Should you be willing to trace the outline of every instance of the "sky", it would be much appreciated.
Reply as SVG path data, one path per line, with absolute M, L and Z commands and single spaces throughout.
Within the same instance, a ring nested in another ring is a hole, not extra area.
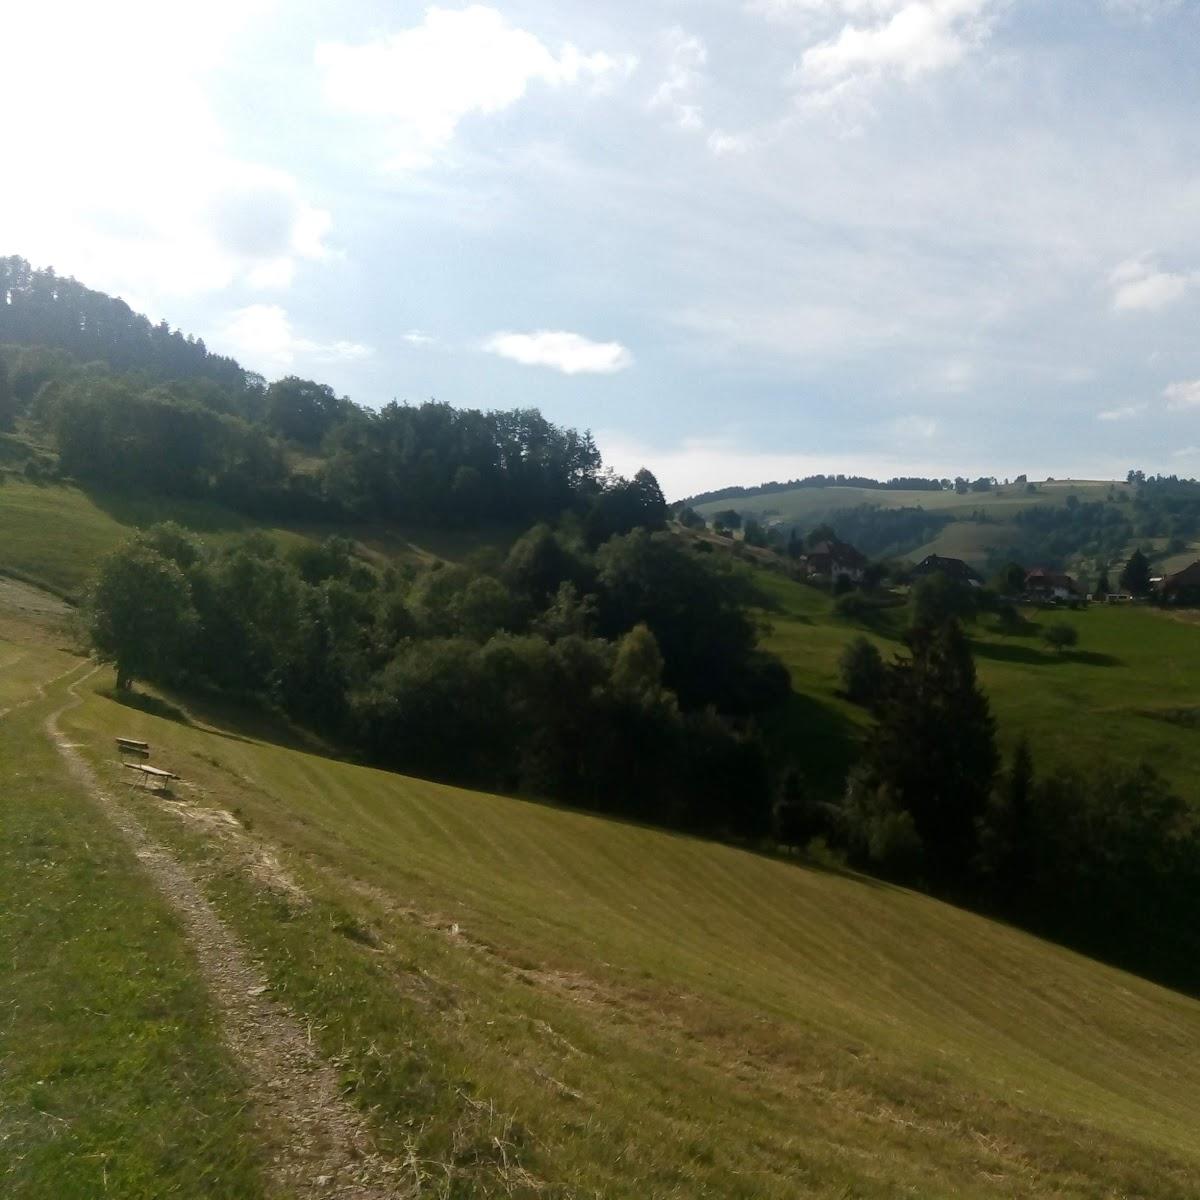
M 1121 478 L 1128 468 L 1200 475 L 1200 0 L 521 0 L 433 5 L 369 0 L 213 0 L 193 6 L 150 0 L 46 0 L 0 6 L 6 101 L 1 111 L 0 254 L 17 254 L 118 296 L 272 378 L 300 373 L 370 406 L 431 398 L 471 407 L 537 406 L 554 422 L 593 430 L 607 463 L 627 474 L 647 464 L 672 498 L 711 488 L 818 473 Z

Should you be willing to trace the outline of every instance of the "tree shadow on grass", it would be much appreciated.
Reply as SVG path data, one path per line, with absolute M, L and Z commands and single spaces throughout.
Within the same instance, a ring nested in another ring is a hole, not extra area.
M 1110 667 L 1123 665 L 1123 661 L 1112 655 L 1100 652 L 1081 650 L 1067 651 L 1062 656 L 1062 660 L 1091 666 Z
M 193 726 L 193 722 L 186 711 L 156 695 L 128 690 L 121 691 L 114 687 L 96 689 L 99 695 L 121 706 L 188 726 Z
M 218 533 L 245 530 L 252 526 L 248 519 L 205 498 L 165 497 L 160 494 L 132 490 L 125 492 L 83 484 L 81 488 L 95 506 L 121 525 L 142 529 L 164 521 L 174 521 L 194 533 Z
M 785 755 L 794 758 L 808 783 L 822 800 L 830 801 L 841 798 L 847 772 L 860 755 L 862 731 L 840 711 L 811 695 L 793 692 L 780 708 L 764 717 L 763 726 L 769 741 Z
M 1034 665 L 1054 665 L 1058 656 L 1050 656 L 1033 647 L 1008 643 L 977 641 L 972 644 L 972 650 L 977 658 Z

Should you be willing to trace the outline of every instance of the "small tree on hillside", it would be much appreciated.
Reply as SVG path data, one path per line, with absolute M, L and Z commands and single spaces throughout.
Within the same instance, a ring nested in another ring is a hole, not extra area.
M 1055 622 L 1043 628 L 1042 637 L 1046 644 L 1060 653 L 1066 649 L 1073 647 L 1078 644 L 1078 632 L 1075 627 L 1064 622 Z
M 0 430 L 12 430 L 15 420 L 16 398 L 11 386 L 8 370 L 4 359 L 0 356 Z
M 715 513 L 713 517 L 713 525 L 717 528 L 732 531 L 740 530 L 742 523 L 742 518 L 738 511 L 731 508 Z
M 118 690 L 127 690 L 136 678 L 168 679 L 175 675 L 197 621 L 188 583 L 179 567 L 148 547 L 134 543 L 120 548 L 103 560 L 88 602 L 88 633 L 97 658 L 116 664 Z
M 977 684 L 969 643 L 957 622 L 953 620 L 937 628 L 916 628 L 910 635 L 912 657 L 891 667 L 884 701 L 866 765 L 877 786 L 887 790 L 898 808 L 910 814 L 925 852 L 927 867 L 936 882 L 953 884 L 962 882 L 974 864 L 980 820 L 986 809 L 998 763 L 994 721 L 987 698 Z
M 840 658 L 839 671 L 843 690 L 848 699 L 860 705 L 871 706 L 880 701 L 887 678 L 887 670 L 878 648 L 865 637 L 860 636 L 848 645 Z
M 1150 563 L 1140 549 L 1134 552 L 1123 568 L 1120 578 L 1121 587 L 1134 596 L 1145 596 L 1150 591 Z

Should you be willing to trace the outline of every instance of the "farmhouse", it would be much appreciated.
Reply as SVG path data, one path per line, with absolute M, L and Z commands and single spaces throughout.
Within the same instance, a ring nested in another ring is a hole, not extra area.
M 1164 577 L 1157 588 L 1164 599 L 1175 603 L 1194 604 L 1200 602 L 1200 559 L 1182 570 Z
M 911 573 L 913 578 L 921 578 L 936 574 L 940 574 L 975 587 L 982 586 L 982 578 L 967 564 L 963 560 L 931 554 L 914 566 Z
M 817 543 L 799 561 L 799 565 L 808 576 L 832 579 L 845 578 L 857 583 L 862 581 L 864 570 L 868 563 L 868 559 L 850 544 L 834 539 Z
M 1032 597 L 1040 599 L 1068 600 L 1079 595 L 1079 589 L 1075 580 L 1069 575 L 1050 571 L 1044 568 L 1035 568 L 1026 573 L 1025 586 L 1026 592 Z

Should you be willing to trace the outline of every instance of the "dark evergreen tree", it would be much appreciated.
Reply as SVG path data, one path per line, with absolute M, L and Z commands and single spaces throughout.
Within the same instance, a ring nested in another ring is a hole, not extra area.
M 1120 578 L 1121 587 L 1134 596 L 1143 596 L 1149 593 L 1150 587 L 1150 565 L 1148 559 L 1140 550 L 1135 550 L 1124 566 Z
M 0 432 L 13 429 L 16 413 L 16 398 L 12 388 L 8 368 L 4 358 L 0 356 Z
M 875 780 L 889 791 L 901 809 L 910 813 L 926 854 L 927 866 L 933 882 L 957 886 L 965 882 L 976 853 L 978 822 L 985 812 L 998 763 L 994 720 L 986 697 L 978 686 L 969 644 L 956 620 L 937 627 L 919 627 L 910 634 L 911 658 L 898 661 L 891 669 L 889 683 L 867 759 Z

